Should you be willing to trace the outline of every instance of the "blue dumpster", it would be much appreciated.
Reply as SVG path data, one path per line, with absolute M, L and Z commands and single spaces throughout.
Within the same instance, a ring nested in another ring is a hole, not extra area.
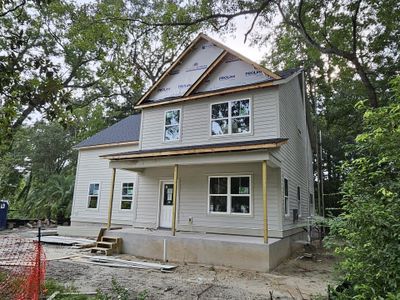
M 2 201 L 4 200 L 0 201 L 0 230 L 3 230 L 7 228 L 7 223 L 8 205 L 8 201 Z

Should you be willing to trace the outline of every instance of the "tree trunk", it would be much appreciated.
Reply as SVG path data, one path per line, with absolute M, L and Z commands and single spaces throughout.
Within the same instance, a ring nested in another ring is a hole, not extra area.
M 373 86 L 365 71 L 363 67 L 360 63 L 357 58 L 353 58 L 352 62 L 355 66 L 357 73 L 360 77 L 363 84 L 366 89 L 368 99 L 371 107 L 373 108 L 377 108 L 378 106 L 378 99 L 375 88 Z

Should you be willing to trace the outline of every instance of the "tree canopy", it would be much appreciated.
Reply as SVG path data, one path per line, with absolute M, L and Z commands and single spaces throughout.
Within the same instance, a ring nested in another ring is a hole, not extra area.
M 399 214 L 398 149 L 400 84 L 398 79 L 400 63 L 400 6 L 397 1 L 357 0 L 318 1 L 306 0 L 216 0 L 161 1 L 97 0 L 81 3 L 65 0 L 11 0 L 0 3 L 0 198 L 10 199 L 15 214 L 43 218 L 56 218 L 61 221 L 68 217 L 72 201 L 76 156 L 73 145 L 134 112 L 133 105 L 144 92 L 191 41 L 195 34 L 203 30 L 223 35 L 243 26 L 237 18 L 244 15 L 248 21 L 243 40 L 254 46 L 269 45 L 261 64 L 275 70 L 297 67 L 304 68 L 307 95 L 313 121 L 322 136 L 322 157 L 314 157 L 320 164 L 323 183 L 325 199 L 331 199 L 328 204 L 344 212 L 333 222 L 332 235 L 343 242 L 336 249 L 344 259 L 341 264 L 342 279 L 351 282 L 351 287 L 336 296 L 345 298 L 358 297 L 364 299 L 398 297 L 399 283 L 398 271 Z

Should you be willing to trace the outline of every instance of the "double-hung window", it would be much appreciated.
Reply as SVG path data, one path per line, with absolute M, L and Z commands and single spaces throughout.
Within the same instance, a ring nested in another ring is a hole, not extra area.
M 251 213 L 251 176 L 245 175 L 239 175 L 235 176 L 213 176 L 209 177 L 209 213 L 232 214 L 240 214 L 245 215 Z
M 175 110 L 170 110 L 165 112 L 164 127 L 164 140 L 165 142 L 176 141 L 180 140 L 180 128 L 181 110 L 179 109 L 173 109 Z
M 133 199 L 134 183 L 130 182 L 130 183 L 125 182 L 123 183 L 122 184 L 121 204 L 121 209 L 124 210 L 130 210 L 132 207 Z
M 245 99 L 241 100 L 234 100 L 220 103 L 212 104 L 211 107 L 211 135 L 214 136 L 248 133 L 251 131 L 250 126 L 251 119 L 250 99 Z
M 100 184 L 98 183 L 91 183 L 89 184 L 88 201 L 88 208 L 94 208 L 96 209 L 98 207 L 99 195 Z
M 284 214 L 287 216 L 289 216 L 289 194 L 288 179 L 284 178 Z

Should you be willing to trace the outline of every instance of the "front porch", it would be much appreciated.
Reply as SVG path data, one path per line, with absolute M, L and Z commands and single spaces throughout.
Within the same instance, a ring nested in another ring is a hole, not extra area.
M 270 271 L 278 265 L 291 254 L 291 239 L 281 239 L 269 238 L 268 243 L 264 243 L 263 237 L 256 237 L 236 235 L 213 234 L 190 232 L 176 232 L 174 236 L 170 230 L 155 230 L 131 228 L 124 228 L 110 231 L 105 234 L 115 237 L 121 237 L 123 240 L 123 253 L 134 255 L 138 257 L 155 259 L 165 261 L 187 263 L 196 263 L 210 265 L 214 265 L 266 272 Z
M 292 242 L 298 235 L 286 238 L 283 233 L 283 217 L 281 197 L 281 176 L 280 161 L 275 157 L 276 151 L 282 142 L 258 141 L 254 143 L 228 144 L 186 149 L 186 148 L 138 151 L 108 155 L 103 158 L 109 159 L 113 174 L 120 169 L 136 172 L 138 176 L 136 201 L 133 207 L 133 227 L 112 231 L 107 234 L 124 239 L 122 252 L 140 257 L 173 261 L 216 265 L 261 271 L 270 271 L 291 254 Z M 113 197 L 114 193 L 112 188 L 109 205 L 108 228 L 114 223 L 112 219 Z M 169 205 L 170 226 L 166 226 L 163 211 L 165 204 Z M 170 227 L 170 229 L 160 229 L 160 227 Z

